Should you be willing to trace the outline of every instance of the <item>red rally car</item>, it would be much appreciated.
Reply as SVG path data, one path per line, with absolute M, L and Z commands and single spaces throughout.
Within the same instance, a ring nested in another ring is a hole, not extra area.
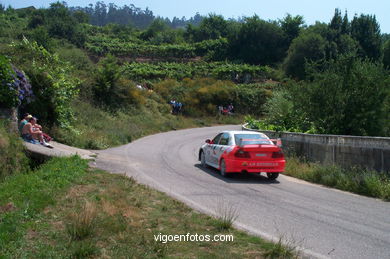
M 224 131 L 215 136 L 213 140 L 207 139 L 205 144 L 199 149 L 199 159 L 203 167 L 210 166 L 220 170 L 221 175 L 225 177 L 230 173 L 260 173 L 264 172 L 271 181 L 275 179 L 285 170 L 285 158 L 280 146 L 281 146 L 280 140 L 271 140 L 264 133 L 245 131 Z

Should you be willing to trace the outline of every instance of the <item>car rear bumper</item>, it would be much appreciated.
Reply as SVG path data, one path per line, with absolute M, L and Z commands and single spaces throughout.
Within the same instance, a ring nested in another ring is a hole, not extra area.
M 246 172 L 250 173 L 271 172 L 276 172 L 280 173 L 284 172 L 285 168 L 285 159 L 281 160 L 261 161 L 257 161 L 235 160 L 230 160 L 230 159 L 225 161 L 226 163 L 226 172 Z

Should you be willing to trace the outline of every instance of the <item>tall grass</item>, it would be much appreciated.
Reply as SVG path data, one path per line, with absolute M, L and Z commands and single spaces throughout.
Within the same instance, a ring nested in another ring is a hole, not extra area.
M 144 136 L 160 132 L 179 129 L 211 125 L 219 123 L 237 124 L 241 122 L 241 116 L 214 116 L 198 118 L 188 118 L 180 115 L 176 116 L 170 114 L 170 106 L 167 104 L 161 104 L 151 99 L 147 99 L 144 107 L 134 107 L 113 113 L 105 111 L 94 106 L 89 103 L 78 100 L 73 103 L 73 109 L 75 113 L 76 120 L 73 126 L 75 130 L 70 131 L 58 128 L 54 128 L 52 132 L 56 139 L 63 143 L 74 146 L 91 149 L 102 149 L 114 146 L 125 144 Z
M 216 211 L 217 215 L 217 217 L 216 226 L 219 231 L 226 231 L 232 228 L 233 224 L 238 217 L 239 216 L 239 212 L 237 208 L 232 204 L 228 202 L 222 200 L 218 202 Z
M 283 236 L 279 238 L 278 242 L 272 244 L 267 251 L 263 254 L 265 258 L 272 259 L 285 259 L 300 258 L 299 254 L 299 250 L 297 249 L 297 245 L 294 244 L 294 241 L 290 241 L 286 240 Z
M 285 173 L 288 175 L 312 182 L 321 184 L 342 190 L 390 201 L 390 175 L 387 173 L 368 170 L 357 167 L 350 168 L 348 169 L 342 168 L 336 165 L 320 165 L 316 163 L 312 163 L 304 162 L 295 157 L 289 157 L 287 161 Z
M 95 206 L 91 202 L 86 201 L 82 208 L 80 210 L 74 211 L 69 215 L 69 222 L 66 227 L 67 232 L 72 240 L 81 240 L 89 236 L 93 233 L 94 227 L 95 222 L 96 224 L 96 216 L 97 214 Z

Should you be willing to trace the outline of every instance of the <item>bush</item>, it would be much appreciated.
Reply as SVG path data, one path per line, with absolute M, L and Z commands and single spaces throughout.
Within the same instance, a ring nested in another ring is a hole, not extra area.
M 311 80 L 297 82 L 289 81 L 281 92 L 274 92 L 274 96 L 267 102 L 266 107 L 268 111 L 265 124 L 283 128 L 289 131 L 294 131 L 312 133 L 344 135 L 379 136 L 388 136 L 390 125 L 389 115 L 390 107 L 389 103 L 390 93 L 388 86 L 390 79 L 389 75 L 381 64 L 373 63 L 367 60 L 363 60 L 352 55 L 345 55 L 323 64 L 324 70 L 319 70 L 314 63 L 308 66 L 308 74 Z
M 4 56 L 0 54 L 0 79 L 1 77 L 0 86 L 0 107 L 7 108 L 15 107 L 18 103 L 17 90 L 13 84 L 14 80 L 14 71 L 13 71 L 8 59 Z
M 95 99 L 99 105 L 102 105 L 106 108 L 110 110 L 125 109 L 130 105 L 141 105 L 145 103 L 145 99 L 143 95 L 139 89 L 136 89 L 134 83 L 127 79 L 122 76 L 121 70 L 117 62 L 118 62 L 116 58 L 110 55 L 100 61 L 98 69 L 95 74 L 95 84 L 93 89 L 95 97 Z
M 1 163 L 0 172 L 0 181 L 9 175 L 16 174 L 21 172 L 28 171 L 28 160 L 24 153 L 24 147 L 20 138 L 15 134 L 8 132 L 8 124 L 5 120 L 0 120 L 0 165 Z

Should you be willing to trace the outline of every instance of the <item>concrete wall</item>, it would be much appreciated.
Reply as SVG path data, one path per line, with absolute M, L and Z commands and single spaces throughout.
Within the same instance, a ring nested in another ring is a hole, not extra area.
M 343 136 L 335 135 L 322 135 L 298 133 L 294 133 L 267 131 L 260 131 L 271 138 L 281 138 L 284 151 L 288 153 L 294 153 L 299 156 L 306 157 L 309 161 L 318 162 L 325 164 L 337 164 L 344 167 L 353 166 L 360 166 L 379 171 L 385 171 L 390 172 L 390 138 L 380 137 Z M 248 130 L 244 125 L 243 130 Z

